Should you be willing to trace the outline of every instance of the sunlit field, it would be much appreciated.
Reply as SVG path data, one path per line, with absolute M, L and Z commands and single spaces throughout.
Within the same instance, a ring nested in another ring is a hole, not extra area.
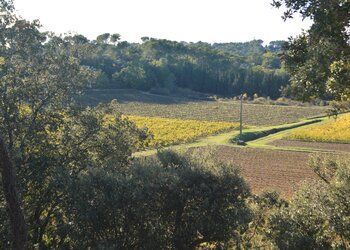
M 325 124 L 320 125 L 310 128 L 305 129 L 297 130 L 288 135 L 286 139 L 295 140 L 309 141 L 326 142 L 333 142 L 350 143 L 350 113 L 342 116 L 337 118 L 338 119 L 331 118 L 331 120 Z
M 191 102 L 176 104 L 161 104 L 133 102 L 130 102 L 118 104 L 118 110 L 126 115 L 147 116 L 151 116 L 189 120 L 219 121 L 230 122 L 239 122 L 239 111 L 240 107 L 239 102 L 225 102 L 203 101 L 201 102 Z M 271 126 L 297 122 L 304 118 L 322 115 L 326 115 L 327 109 L 323 107 L 306 107 L 290 106 L 266 105 L 244 104 L 243 109 L 243 122 L 248 125 L 255 126 Z
M 134 122 L 140 128 L 148 128 L 153 135 L 153 139 L 151 139 L 149 146 L 152 147 L 163 146 L 188 142 L 191 142 L 200 137 L 210 135 L 216 134 L 222 132 L 239 128 L 239 123 L 225 122 L 212 122 L 208 121 L 188 120 L 173 119 L 157 117 L 129 116 L 126 118 Z

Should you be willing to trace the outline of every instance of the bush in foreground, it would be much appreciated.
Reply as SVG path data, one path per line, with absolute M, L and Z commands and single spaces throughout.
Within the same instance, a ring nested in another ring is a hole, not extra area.
M 269 238 L 281 249 L 349 249 L 350 245 L 350 164 L 349 160 L 331 159 L 316 157 L 310 162 L 316 174 L 320 177 L 320 180 L 304 184 L 295 195 L 288 207 L 281 208 L 278 212 L 273 214 L 270 218 Z
M 157 159 L 140 160 L 124 172 L 114 175 L 98 170 L 91 171 L 81 176 L 79 181 L 73 189 L 77 191 L 72 193 L 71 202 L 75 208 L 70 218 L 73 233 L 72 242 L 73 246 L 100 248 L 135 249 L 193 249 L 206 243 L 212 246 L 224 245 L 235 237 L 234 231 L 246 226 L 250 219 L 250 211 L 246 204 L 245 200 L 249 193 L 248 187 L 236 169 L 231 166 L 215 162 L 207 155 L 201 155 L 195 159 L 169 151 L 159 152 Z

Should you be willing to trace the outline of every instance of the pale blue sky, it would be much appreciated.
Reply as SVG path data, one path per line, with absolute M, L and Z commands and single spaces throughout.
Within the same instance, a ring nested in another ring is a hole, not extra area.
M 15 0 L 15 6 L 19 15 L 29 20 L 36 19 L 40 20 L 45 31 L 49 30 L 58 33 L 65 33 L 71 31 L 84 35 L 91 39 L 102 33 L 108 32 L 121 34 L 122 39 L 131 42 L 139 42 L 142 36 L 192 42 L 202 41 L 211 43 L 218 42 L 241 42 L 256 39 L 263 39 L 266 43 L 272 40 L 283 40 L 300 33 L 302 28 L 307 29 L 311 21 L 303 21 L 298 16 L 284 23 L 281 17 L 284 11 L 272 8 L 270 4 L 272 0 L 137 0 Z

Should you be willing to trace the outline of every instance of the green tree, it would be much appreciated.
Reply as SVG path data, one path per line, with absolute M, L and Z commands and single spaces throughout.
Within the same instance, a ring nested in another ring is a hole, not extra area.
M 11 237 L 2 239 L 2 245 L 7 249 L 9 240 L 13 249 L 25 249 L 26 241 L 30 247 L 37 246 L 41 248 L 63 248 L 69 238 L 67 215 L 69 206 L 65 206 L 66 196 L 75 190 L 66 189 L 77 179 L 79 174 L 89 168 L 118 169 L 127 166 L 133 147 L 142 146 L 140 142 L 148 136 L 145 132 L 137 129 L 134 124 L 122 118 L 110 107 L 82 110 L 74 106 L 73 97 L 91 83 L 95 75 L 89 68 L 80 65 L 79 60 L 70 53 L 68 40 L 39 32 L 39 22 L 28 22 L 14 15 L 11 1 L 1 1 L 0 46 L 1 63 L 0 68 L 0 167 L 3 189 L 0 196 L 6 201 L 6 206 L 1 203 L 2 213 L 8 212 L 8 221 L 0 224 L 1 235 L 8 235 L 7 231 L 11 228 Z
M 281 64 L 280 60 L 278 56 L 270 52 L 268 52 L 263 54 L 262 66 L 269 69 L 277 69 L 281 68 Z
M 162 151 L 153 159 L 138 160 L 130 167 L 123 171 L 107 173 L 98 169 L 82 173 L 80 178 L 73 188 L 76 192 L 72 193 L 70 202 L 75 208 L 69 215 L 69 219 L 72 223 L 73 247 L 94 248 L 137 249 L 195 249 L 204 243 L 219 246 L 229 245 L 230 240 L 234 241 L 240 237 L 233 232 L 246 225 L 250 220 L 250 211 L 245 202 L 249 193 L 249 189 L 234 167 L 215 161 L 209 152 L 193 152 L 193 156 L 187 156 L 169 151 Z
M 262 39 L 244 43 L 216 44 L 212 46 L 206 43 L 187 43 L 144 37 L 142 44 L 122 42 L 113 43 L 109 37 L 105 42 L 96 43 L 80 44 L 68 37 L 70 41 L 68 48 L 73 54 L 81 59 L 82 64 L 96 69 L 101 72 L 96 88 L 133 88 L 165 94 L 173 93 L 178 88 L 187 88 L 197 91 L 228 95 L 232 95 L 258 88 L 259 83 L 246 81 L 251 73 L 254 65 L 264 63 L 260 79 L 269 79 L 265 83 L 270 86 L 259 90 L 259 94 L 276 98 L 280 96 L 279 88 L 287 84 L 288 74 L 280 78 L 282 70 L 280 64 L 280 60 L 277 55 L 280 51 L 282 41 L 271 42 L 270 47 L 264 47 Z M 264 54 L 267 54 L 264 62 Z
M 103 44 L 107 44 L 111 36 L 110 33 L 104 33 L 102 34 L 97 36 L 96 38 L 96 42 L 99 43 Z
M 110 42 L 113 44 L 119 43 L 117 42 L 119 41 L 121 37 L 120 34 L 116 33 L 115 33 L 110 36 Z
M 350 165 L 349 160 L 343 159 L 331 159 L 323 157 L 316 157 L 311 161 L 311 165 L 320 179 L 315 181 L 304 184 L 295 195 L 289 206 L 284 207 L 271 215 L 270 219 L 269 238 L 273 240 L 278 247 L 282 249 L 348 249 L 350 246 L 350 197 L 349 193 L 350 181 Z
M 291 38 L 285 48 L 286 50 L 284 57 L 287 68 L 291 74 L 291 86 L 293 94 L 301 99 L 306 100 L 312 98 L 330 96 L 338 100 L 348 100 L 348 93 L 341 93 L 345 91 L 348 92 L 349 86 L 349 79 L 345 80 L 339 78 L 339 71 L 345 71 L 349 62 L 350 48 L 349 42 L 350 38 L 349 27 L 350 29 L 350 2 L 346 0 L 334 0 L 330 1 L 324 0 L 319 1 L 311 0 L 306 1 L 298 0 L 274 0 L 272 5 L 278 8 L 284 5 L 287 9 L 284 15 L 284 19 L 292 18 L 295 13 L 300 13 L 303 18 L 309 18 L 314 22 L 308 31 L 295 38 Z M 340 65 L 344 69 L 339 69 Z
M 330 76 L 327 81 L 327 86 L 328 90 L 332 95 L 336 97 L 336 99 L 345 102 L 350 102 L 350 86 L 349 82 L 350 78 L 350 60 L 340 60 L 333 62 L 330 66 Z
M 130 64 L 121 70 L 120 72 L 113 74 L 113 80 L 117 83 L 119 87 L 124 88 L 131 88 L 140 89 L 144 90 L 148 88 L 146 80 L 146 73 L 144 69 L 142 67 L 135 64 Z

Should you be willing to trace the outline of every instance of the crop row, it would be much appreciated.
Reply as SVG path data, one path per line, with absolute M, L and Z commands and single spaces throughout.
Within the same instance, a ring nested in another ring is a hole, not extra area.
M 192 102 L 168 104 L 161 104 L 134 102 L 118 103 L 118 109 L 126 115 L 147 116 L 147 117 L 151 116 L 188 120 L 216 121 L 227 122 L 239 122 L 239 102 L 219 102 L 204 101 L 200 102 Z M 326 113 L 326 109 L 322 107 L 308 107 L 288 106 L 264 105 L 244 104 L 243 109 L 243 120 L 244 124 L 255 126 L 270 126 L 296 122 L 303 118 L 321 115 Z
M 197 120 L 185 120 L 156 117 L 128 116 L 127 115 L 127 119 L 134 122 L 139 128 L 147 128 L 154 135 L 149 144 L 150 147 L 166 146 L 167 145 L 183 143 L 187 142 L 191 142 L 200 137 L 214 134 L 230 130 L 238 129 L 239 125 L 238 123 L 222 122 L 199 121 Z
M 309 141 L 328 142 L 333 142 L 350 143 L 350 114 L 348 114 L 332 120 L 328 122 L 311 128 L 298 130 L 293 132 L 286 137 L 286 139 L 295 140 Z

